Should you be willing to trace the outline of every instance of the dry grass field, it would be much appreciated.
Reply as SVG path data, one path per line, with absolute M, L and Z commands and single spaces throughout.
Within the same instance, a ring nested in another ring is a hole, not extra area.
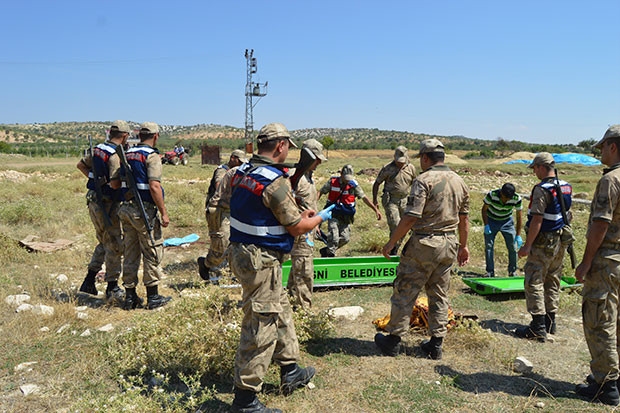
M 0 156 L 0 354 L 0 412 L 226 412 L 232 400 L 232 364 L 238 336 L 238 289 L 206 285 L 197 275 L 196 258 L 208 250 L 208 236 L 203 212 L 204 198 L 214 166 L 198 164 L 194 156 L 187 167 L 165 165 L 163 184 L 172 225 L 165 230 L 166 239 L 197 233 L 201 240 L 183 247 L 166 247 L 163 265 L 166 275 L 160 290 L 174 300 L 159 311 L 138 310 L 127 312 L 103 302 L 105 283 L 98 283 L 99 297 L 85 297 L 77 292 L 96 241 L 85 203 L 85 179 L 74 166 L 78 160 Z M 478 316 L 478 322 L 457 324 L 445 340 L 443 360 L 435 361 L 424 358 L 417 347 L 425 332 L 412 329 L 405 339 L 405 352 L 395 358 L 381 357 L 373 342 L 375 331 L 372 321 L 389 313 L 390 286 L 343 288 L 315 291 L 313 313 L 295 315 L 301 342 L 301 365 L 313 365 L 317 371 L 313 389 L 303 389 L 286 398 L 277 392 L 278 374 L 274 366 L 268 371 L 262 401 L 287 412 L 556 412 L 611 411 L 608 407 L 588 403 L 575 395 L 572 389 L 588 375 L 589 354 L 582 333 L 579 291 L 562 291 L 557 334 L 546 344 L 515 339 L 509 331 L 530 321 L 522 293 L 505 296 L 480 296 L 468 290 L 461 277 L 484 273 L 484 248 L 480 210 L 484 193 L 508 181 L 515 184 L 519 193 L 528 194 L 536 179 L 526 166 L 480 161 L 465 162 L 452 153 L 446 162 L 464 177 L 471 190 L 470 240 L 471 262 L 453 273 L 450 302 L 454 312 Z M 318 187 L 347 162 L 354 166 L 360 184 L 369 197 L 376 172 L 391 159 L 392 151 L 329 151 L 329 161 L 320 166 L 315 175 Z M 338 253 L 347 256 L 376 255 L 389 236 L 386 221 L 376 221 L 367 206 L 360 205 L 350 243 Z M 603 167 L 560 166 L 560 175 L 586 198 L 590 198 Z M 30 235 L 38 236 L 40 241 L 71 240 L 70 247 L 50 253 L 30 253 L 16 243 Z M 5 298 L 17 294 L 30 294 L 30 304 L 54 307 L 54 315 L 46 316 L 29 311 L 19 312 Z M 588 205 L 574 204 L 577 257 L 583 253 Z M 330 320 L 324 313 L 332 307 L 360 305 L 365 311 L 356 321 Z M 506 276 L 507 255 L 499 238 L 496 249 L 496 273 Z M 534 364 L 532 373 L 514 373 L 513 362 L 520 355 Z M 38 390 L 25 396 L 26 385 L 36 385 Z M 564 273 L 572 274 L 567 258 Z M 293 151 L 289 159 L 296 160 L 298 155 Z M 111 332 L 99 330 L 111 325 Z M 143 286 L 137 290 L 144 297 Z

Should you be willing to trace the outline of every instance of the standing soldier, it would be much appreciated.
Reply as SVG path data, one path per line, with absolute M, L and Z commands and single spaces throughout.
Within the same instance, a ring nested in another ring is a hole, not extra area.
M 344 165 L 341 170 L 340 176 L 333 176 L 326 182 L 320 190 L 319 199 L 324 194 L 328 194 L 328 198 L 326 206 L 335 205 L 332 213 L 332 217 L 328 222 L 328 245 L 320 249 L 321 257 L 335 257 L 336 251 L 350 241 L 350 227 L 354 220 L 354 216 L 356 212 L 356 198 L 361 199 L 375 212 L 377 220 L 381 220 L 381 214 L 377 206 L 375 206 L 365 194 L 361 187 L 354 178 L 354 171 L 352 165 Z
M 618 322 L 620 291 L 620 218 L 620 123 L 610 127 L 599 142 L 594 147 L 601 150 L 601 162 L 608 166 L 598 184 L 592 201 L 587 234 L 587 242 L 582 261 L 576 269 L 575 275 L 578 281 L 584 283 L 582 294 L 582 308 L 584 335 L 592 358 L 590 365 L 592 374 L 587 377 L 588 384 L 578 384 L 575 393 L 586 397 L 591 401 L 599 401 L 605 404 L 614 406 L 620 403 L 617 381 L 619 377 Z
M 247 162 L 244 151 L 236 149 L 232 151 L 227 164 L 222 164 L 216 168 L 211 179 L 205 204 L 205 214 L 209 229 L 210 243 L 210 247 L 206 257 L 199 257 L 197 260 L 200 276 L 203 280 L 217 283 L 217 278 L 212 278 L 211 274 L 212 269 L 219 266 L 225 261 L 225 252 L 228 246 L 230 231 L 229 214 L 223 213 L 228 211 L 217 208 L 220 194 L 218 189 L 226 172 L 232 168 L 240 166 L 242 163 Z
M 523 241 L 520 235 L 522 226 L 522 200 L 520 195 L 516 193 L 514 185 L 510 183 L 505 183 L 501 188 L 488 192 L 483 201 L 483 206 L 481 212 L 484 225 L 486 277 L 494 277 L 494 244 L 497 233 L 501 232 L 507 247 L 509 260 L 508 267 L 508 275 L 511 277 L 516 275 L 517 267 L 517 249 L 523 245 Z M 514 209 L 516 212 L 516 227 L 512 217 Z
M 131 180 L 127 175 L 131 173 L 145 210 L 141 211 L 140 203 L 134 192 L 126 192 L 125 200 L 119 211 L 119 216 L 123 225 L 124 240 L 123 284 L 126 289 L 126 296 L 124 306 L 126 310 L 142 307 L 142 299 L 136 294 L 136 287 L 138 283 L 138 272 L 141 257 L 143 262 L 143 281 L 147 291 L 147 308 L 152 309 L 160 307 L 170 301 L 172 297 L 165 297 L 158 294 L 158 288 L 163 272 L 160 266 L 163 256 L 163 244 L 162 227 L 167 227 L 170 222 L 164 202 L 164 191 L 161 185 L 162 173 L 162 166 L 161 159 L 155 147 L 159 136 L 159 126 L 152 122 L 146 122 L 141 125 L 139 133 L 140 143 L 127 151 L 126 156 L 130 171 L 123 165 L 122 172 L 126 175 L 123 183 L 126 187 Z M 152 233 L 150 233 L 145 218 L 152 224 Z
M 296 237 L 291 254 L 291 268 L 287 284 L 287 289 L 293 300 L 293 309 L 300 307 L 307 310 L 311 307 L 312 303 L 311 299 L 313 287 L 314 273 L 313 253 L 314 249 L 314 230 Z M 300 178 L 295 191 L 295 198 L 299 206 L 301 211 L 308 210 L 318 210 L 317 201 L 317 192 L 312 177 L 312 173 L 321 162 L 328 160 L 323 154 L 323 145 L 318 141 L 314 139 L 308 139 L 303 143 L 302 150 L 310 150 L 316 158 Z
M 94 147 L 92 153 L 80 160 L 76 167 L 88 178 L 87 186 L 88 190 L 87 197 L 90 218 L 94 226 L 99 244 L 94 251 L 88 268 L 88 272 L 79 290 L 96 296 L 98 292 L 95 283 L 96 274 L 100 271 L 104 262 L 106 266 L 106 299 L 124 300 L 124 291 L 117 285 L 122 269 L 121 258 L 123 253 L 122 248 L 122 235 L 118 212 L 122 197 L 120 175 L 120 162 L 116 150 L 116 145 L 125 145 L 131 131 L 128 123 L 122 120 L 117 120 L 110 125 L 109 140 Z
M 280 123 L 270 123 L 260 130 L 257 139 L 258 154 L 238 169 L 233 181 L 234 189 L 230 204 L 231 210 L 230 267 L 242 285 L 242 304 L 244 316 L 241 327 L 240 341 L 235 360 L 233 410 L 240 412 L 280 412 L 280 410 L 267 408 L 257 399 L 257 393 L 261 391 L 264 376 L 272 359 L 280 368 L 281 390 L 286 395 L 307 384 L 316 373 L 313 367 L 302 368 L 298 366 L 299 348 L 288 297 L 283 288 L 281 264 L 286 254 L 290 253 L 295 237 L 307 233 L 329 217 L 329 212 L 308 210 L 300 213 L 294 199 L 286 168 L 281 165 L 287 157 L 290 145 L 295 146 L 286 127 Z
M 393 161 L 383 166 L 379 172 L 372 188 L 373 203 L 378 209 L 378 193 L 380 185 L 384 182 L 383 194 L 381 200 L 390 232 L 390 236 L 398 225 L 405 210 L 412 183 L 416 176 L 415 166 L 409 162 L 408 151 L 406 147 L 402 146 L 398 146 L 395 151 Z M 400 245 L 400 241 L 390 253 L 390 255 L 396 255 Z
M 455 260 L 462 266 L 469 261 L 469 252 L 467 244 L 469 228 L 469 190 L 462 178 L 444 164 L 445 155 L 443 143 L 436 139 L 428 139 L 421 142 L 419 154 L 422 173 L 413 182 L 405 213 L 399 224 L 382 250 L 383 255 L 389 259 L 389 254 L 398 242 L 412 230 L 412 234 L 404 246 L 393 287 L 390 320 L 385 328 L 390 334 L 386 336 L 380 333 L 375 335 L 375 343 L 384 355 L 395 356 L 399 353 L 401 337 L 409 330 L 412 310 L 420 291 L 424 288 L 429 299 L 429 311 L 428 320 L 431 339 L 421 342 L 421 349 L 433 359 L 438 360 L 442 358 L 442 343 L 447 331 L 449 303 L 447 294 L 450 286 L 450 272 Z M 458 239 L 456 234 L 458 228 Z
M 572 200 L 572 188 L 566 181 L 558 180 L 562 192 L 558 194 L 557 183 L 558 179 L 554 170 L 555 163 L 552 155 L 547 152 L 539 152 L 528 167 L 533 169 L 534 173 L 541 182 L 534 186 L 531 194 L 527 220 L 525 228 L 527 236 L 524 244 L 517 253 L 519 257 L 528 257 L 524 269 L 525 277 L 524 286 L 527 310 L 532 315 L 532 320 L 529 326 L 520 327 L 515 330 L 515 335 L 520 338 L 535 339 L 541 342 L 545 342 L 547 333 L 554 334 L 556 326 L 555 319 L 559 305 L 560 288 L 563 258 L 567 247 L 560 241 L 564 226 L 570 224 L 563 219 L 562 202 L 569 210 Z

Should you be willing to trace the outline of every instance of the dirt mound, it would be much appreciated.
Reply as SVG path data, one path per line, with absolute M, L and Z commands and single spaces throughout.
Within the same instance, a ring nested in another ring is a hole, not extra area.
M 519 151 L 521 152 L 516 152 L 512 154 L 507 157 L 496 159 L 491 162 L 494 164 L 501 164 L 514 160 L 533 160 L 536 154 L 531 152 L 523 151 Z

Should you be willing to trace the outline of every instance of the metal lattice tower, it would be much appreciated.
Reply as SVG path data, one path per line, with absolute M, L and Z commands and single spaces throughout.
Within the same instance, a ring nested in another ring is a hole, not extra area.
M 253 56 L 254 49 L 246 49 L 245 52 L 247 71 L 247 76 L 245 92 L 246 99 L 245 112 L 245 133 L 244 137 L 245 141 L 245 148 L 247 153 L 253 153 L 253 108 L 260 99 L 267 94 L 267 88 L 268 82 L 262 83 L 254 83 L 251 76 L 257 72 L 257 60 Z M 253 101 L 253 97 L 259 97 L 255 104 Z

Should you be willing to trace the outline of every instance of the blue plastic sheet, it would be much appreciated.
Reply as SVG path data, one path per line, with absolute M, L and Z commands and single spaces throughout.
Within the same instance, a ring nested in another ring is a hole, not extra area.
M 583 164 L 581 165 L 592 166 L 601 165 L 601 162 L 597 159 L 588 155 L 572 153 L 554 153 L 552 155 L 556 163 Z M 532 160 L 513 160 L 505 162 L 505 164 L 530 164 Z
M 181 238 L 171 238 L 164 240 L 163 244 L 165 247 L 170 246 L 179 246 L 183 244 L 193 243 L 193 242 L 197 241 L 200 237 L 196 234 L 191 234 Z

